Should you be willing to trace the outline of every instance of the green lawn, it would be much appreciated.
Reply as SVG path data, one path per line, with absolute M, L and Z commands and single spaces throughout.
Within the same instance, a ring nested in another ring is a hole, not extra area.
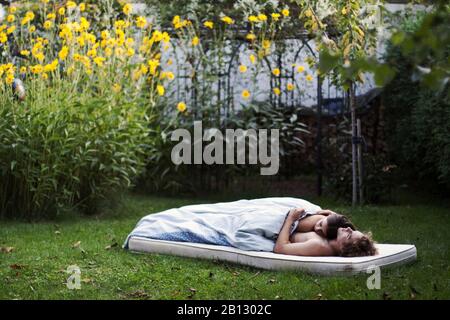
M 76 215 L 66 215 L 55 221 L 34 223 L 16 222 L 0 222 L 0 247 L 4 248 L 0 255 L 0 299 L 319 299 L 448 299 L 450 295 L 450 219 L 449 209 L 442 204 L 426 205 L 366 206 L 358 209 L 328 200 L 313 200 L 324 208 L 330 208 L 348 215 L 360 229 L 373 231 L 375 241 L 390 243 L 414 243 L 418 251 L 418 261 L 412 264 L 382 271 L 381 290 L 369 290 L 366 286 L 367 275 L 348 277 L 324 277 L 295 272 L 272 272 L 226 263 L 152 254 L 133 254 L 122 249 L 121 245 L 140 217 L 148 213 L 187 204 L 205 202 L 209 200 L 178 199 L 130 195 L 116 208 L 96 217 L 83 217 Z M 78 265 L 82 271 L 81 290 L 69 290 L 65 284 L 68 275 L 65 271 L 69 265 Z M 10 253 L 6 247 L 14 247 Z

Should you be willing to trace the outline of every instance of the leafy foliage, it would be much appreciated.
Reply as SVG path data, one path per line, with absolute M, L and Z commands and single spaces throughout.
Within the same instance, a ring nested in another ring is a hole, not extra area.
M 385 88 L 385 96 L 387 123 L 387 134 L 391 158 L 396 162 L 402 170 L 404 178 L 410 181 L 426 180 L 434 184 L 446 185 L 448 190 L 450 183 L 450 107 L 448 90 L 441 90 L 429 86 L 425 83 L 417 81 L 416 55 L 407 55 L 400 47 L 391 44 L 388 48 L 386 59 L 391 65 L 396 65 L 397 75 L 391 83 Z M 403 22 L 405 37 L 410 37 L 423 27 L 423 19 L 412 18 Z M 422 61 L 424 66 L 433 65 L 437 68 L 441 63 L 434 54 L 435 48 L 430 46 L 428 54 L 422 53 L 429 58 Z M 448 60 L 448 51 L 446 56 L 441 56 L 443 60 Z

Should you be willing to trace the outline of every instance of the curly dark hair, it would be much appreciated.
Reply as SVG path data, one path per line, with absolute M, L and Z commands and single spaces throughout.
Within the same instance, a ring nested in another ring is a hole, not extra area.
M 360 238 L 352 242 L 349 242 L 343 245 L 342 250 L 340 255 L 344 257 L 352 257 L 371 256 L 377 254 L 377 250 L 375 246 L 375 243 L 372 238 L 372 234 L 370 232 L 366 233 Z
M 353 224 L 346 216 L 339 214 L 335 214 L 327 217 L 328 226 L 327 230 L 327 234 L 326 236 L 328 240 L 336 239 L 337 235 L 337 232 L 339 228 L 345 228 L 349 227 L 353 230 L 357 230 Z

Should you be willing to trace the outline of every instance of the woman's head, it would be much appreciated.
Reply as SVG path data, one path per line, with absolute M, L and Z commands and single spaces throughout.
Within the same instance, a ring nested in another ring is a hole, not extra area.
M 367 256 L 375 255 L 377 253 L 377 249 L 376 249 L 370 233 L 365 234 L 359 231 L 353 230 L 349 227 L 344 228 L 338 228 L 336 240 L 340 252 L 340 256 L 348 257 Z
M 332 214 L 318 221 L 314 227 L 314 231 L 320 235 L 330 240 L 336 239 L 339 228 L 345 228 L 349 227 L 353 230 L 356 230 L 354 226 L 346 216 L 338 214 Z

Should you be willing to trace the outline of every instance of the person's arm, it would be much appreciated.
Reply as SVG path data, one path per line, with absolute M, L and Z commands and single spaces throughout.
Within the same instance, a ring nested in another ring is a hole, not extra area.
M 336 212 L 326 209 L 324 210 L 320 210 L 315 213 L 319 215 L 327 216 L 335 214 L 337 214 Z
M 273 252 L 282 254 L 304 256 L 320 256 L 331 255 L 328 249 L 324 246 L 322 242 L 315 240 L 311 240 L 301 243 L 291 243 L 289 239 L 290 237 L 290 228 L 293 222 L 297 220 L 300 216 L 304 209 L 297 210 L 293 209 L 289 213 L 282 227 L 275 245 Z
M 288 214 L 280 231 L 275 245 L 274 250 L 286 244 L 290 243 L 289 237 L 290 239 L 290 230 L 291 226 L 295 221 L 299 219 L 301 215 L 304 211 L 304 209 L 303 209 L 296 208 L 291 210 Z
M 314 231 L 314 228 L 317 222 L 330 215 L 336 214 L 336 213 L 330 210 L 320 210 L 315 213 L 304 218 L 299 222 L 297 227 L 296 230 L 298 232 L 309 232 Z
M 333 255 L 329 248 L 323 245 L 322 241 L 314 240 L 310 240 L 300 243 L 288 243 L 276 245 L 274 249 L 274 253 L 284 254 L 288 255 L 305 256 L 329 256 Z

